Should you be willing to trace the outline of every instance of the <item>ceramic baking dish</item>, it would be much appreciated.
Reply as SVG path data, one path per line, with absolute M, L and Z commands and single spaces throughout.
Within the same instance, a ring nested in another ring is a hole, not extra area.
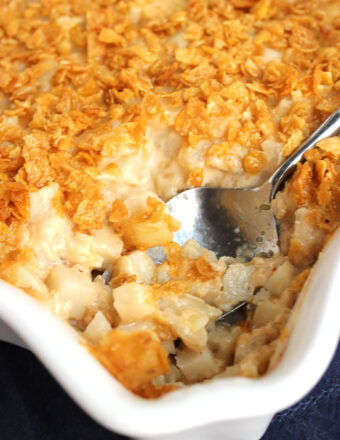
M 27 347 L 36 355 L 71 397 L 93 418 L 107 428 L 135 438 L 194 439 L 254 440 L 259 439 L 266 429 L 275 413 L 293 404 L 311 390 L 323 374 L 331 359 L 336 348 L 340 332 L 340 296 L 338 291 L 340 283 L 340 230 L 338 230 L 325 248 L 305 285 L 288 325 L 289 338 L 283 342 L 282 359 L 273 371 L 260 379 L 235 378 L 217 379 L 187 387 L 167 395 L 157 400 L 145 400 L 130 393 L 105 370 L 78 342 L 78 338 L 74 331 L 43 308 L 39 303 L 22 291 L 0 280 L 0 339 Z

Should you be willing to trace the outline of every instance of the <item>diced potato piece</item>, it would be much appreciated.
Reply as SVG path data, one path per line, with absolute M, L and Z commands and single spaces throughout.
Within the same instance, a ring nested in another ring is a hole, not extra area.
M 207 261 L 208 261 L 212 263 L 217 263 L 217 259 L 216 254 L 212 251 L 207 250 L 207 249 L 202 247 L 193 239 L 188 239 L 182 248 L 182 253 L 183 257 L 193 259 L 195 259 L 203 255 L 206 257 Z
M 166 213 L 166 205 L 156 197 L 148 197 L 146 200 L 146 205 L 144 210 L 131 214 L 129 218 L 124 220 L 121 225 L 123 238 L 125 243 L 130 248 L 149 249 L 147 248 L 165 245 L 171 241 L 173 237 L 173 232 L 179 229 L 179 222 Z
M 256 351 L 250 353 L 245 356 L 239 364 L 240 368 L 239 375 L 247 377 L 256 378 L 263 374 L 267 371 L 271 358 L 274 352 L 275 346 L 274 344 L 269 344 L 263 346 Z
M 215 377 L 225 378 L 223 377 L 232 377 L 239 376 L 240 374 L 240 364 L 233 365 L 229 366 L 225 369 L 225 371 Z
M 71 221 L 56 210 L 54 201 L 58 194 L 59 188 L 58 184 L 54 183 L 46 186 L 37 191 L 30 193 L 30 219 L 27 225 L 27 229 L 29 236 L 28 247 L 33 250 L 37 258 L 39 264 L 35 271 L 39 271 L 39 278 L 45 278 L 51 267 L 60 261 L 60 257 L 64 257 L 72 235 L 71 226 Z
M 56 196 L 60 186 L 56 183 L 51 183 L 45 186 L 37 191 L 31 192 L 30 195 L 30 221 L 34 222 L 39 219 L 46 216 L 46 214 L 50 213 L 51 209 L 53 209 L 53 205 L 52 201 Z
M 262 327 L 268 323 L 274 320 L 278 315 L 280 313 L 284 310 L 282 306 L 269 300 L 265 300 L 260 302 L 255 311 L 253 321 L 254 328 Z
M 128 188 L 127 192 L 122 199 L 124 203 L 127 208 L 130 215 L 136 214 L 145 210 L 147 198 L 152 197 L 157 198 L 156 194 L 150 191 L 139 188 L 135 186 L 132 186 Z
M 257 305 L 261 303 L 261 302 L 265 300 L 269 300 L 271 296 L 270 292 L 266 289 L 265 288 L 261 288 L 256 294 L 253 299 L 252 302 L 253 305 Z
M 152 290 L 149 286 L 135 283 L 127 283 L 113 290 L 114 306 L 118 313 L 123 323 L 130 323 L 157 312 L 158 309 L 157 304 L 157 298 Z
M 272 206 L 273 213 L 278 220 L 280 220 L 284 218 L 288 213 L 291 208 L 289 204 L 289 199 L 286 192 L 278 192 L 275 197 L 275 198 L 272 202 L 271 206 Z
M 250 281 L 253 287 L 258 287 L 264 286 L 268 279 L 273 273 L 282 263 L 286 261 L 287 258 L 279 254 L 277 254 L 269 259 L 262 257 L 257 257 L 253 258 L 249 264 L 254 268 L 254 270 L 250 278 Z
M 105 337 L 106 334 L 111 330 L 111 326 L 101 311 L 98 311 L 95 316 L 87 327 L 83 335 L 87 337 L 87 338 L 93 342 L 98 342 Z
M 271 294 L 275 296 L 279 296 L 292 282 L 296 274 L 296 269 L 288 260 L 281 265 L 277 269 L 269 278 L 265 284 L 265 288 L 270 291 Z
M 212 329 L 208 332 L 208 346 L 211 350 L 215 358 L 221 360 L 225 366 L 232 364 L 237 339 L 241 332 L 240 327 L 234 326 L 214 325 Z
M 34 222 L 34 224 L 29 225 L 29 229 L 31 242 L 31 247 L 39 259 L 42 267 L 51 267 L 52 264 L 59 262 L 60 256 L 64 256 L 66 253 L 67 246 L 71 238 L 71 228 L 69 220 L 61 217 L 56 213 L 52 211 L 43 218 Z
M 70 241 L 68 251 L 68 258 L 72 264 L 80 264 L 92 268 L 106 268 L 112 264 L 112 262 L 118 259 L 123 249 L 123 243 L 120 237 L 113 232 L 111 228 L 105 227 L 100 230 L 95 230 L 91 232 L 91 235 L 79 232 L 75 234 L 73 239 Z
M 224 276 L 223 281 L 224 290 L 225 296 L 225 304 L 222 305 L 223 310 L 228 310 L 234 305 L 242 301 L 247 301 L 251 299 L 253 295 L 253 287 L 250 281 L 250 278 L 253 271 L 253 267 L 243 264 L 236 263 L 229 266 Z
M 264 326 L 260 328 L 254 329 L 251 333 L 245 332 L 241 333 L 237 341 L 236 346 L 234 357 L 234 363 L 237 363 L 241 361 L 247 356 L 253 352 L 255 353 L 259 350 L 265 345 L 271 342 L 279 336 L 280 329 L 287 318 L 287 314 L 281 314 L 275 321 Z
M 173 341 L 172 340 L 162 341 L 162 345 L 166 352 L 170 354 L 174 354 L 176 353 L 176 349 Z
M 196 353 L 188 349 L 186 349 L 179 351 L 176 357 L 176 362 L 178 367 L 182 373 L 187 382 L 190 383 L 198 382 L 211 377 L 217 373 L 219 369 L 219 365 L 214 358 L 212 353 L 207 346 L 201 353 Z
M 160 386 L 168 385 L 170 384 L 174 384 L 181 380 L 182 375 L 180 371 L 174 364 L 170 364 L 170 373 L 166 373 L 152 380 L 153 385 Z
M 169 266 L 167 262 L 161 264 L 156 266 L 156 282 L 160 284 L 163 284 L 169 281 L 170 281 Z
M 148 222 L 146 221 L 140 222 L 128 219 L 123 226 L 123 236 L 124 240 L 128 245 L 142 249 L 146 249 L 157 246 L 163 246 L 173 240 L 173 231 L 169 229 L 169 225 L 166 221 L 162 220 L 154 222 Z
M 54 305 L 55 313 L 66 319 L 72 318 L 75 319 L 81 319 L 89 305 L 90 306 L 95 301 L 99 292 L 102 287 L 99 283 L 93 283 L 88 273 L 81 272 L 76 268 L 70 268 L 63 266 L 56 266 L 49 274 L 46 281 L 47 285 L 54 295 Z
M 31 270 L 24 267 L 18 269 L 18 276 L 21 285 L 17 284 L 20 287 L 30 290 L 31 288 L 35 295 L 40 299 L 46 299 L 50 296 L 47 288 L 44 282 L 37 277 Z
M 94 252 L 99 255 L 104 259 L 103 263 L 103 267 L 108 267 L 113 262 L 118 259 L 121 254 L 123 250 L 123 242 L 119 236 L 113 233 L 111 228 L 105 227 L 99 230 L 95 230 L 91 231 L 91 235 L 94 237 L 95 241 L 92 247 Z
M 206 345 L 207 341 L 207 333 L 205 328 L 209 321 L 216 319 L 221 313 L 218 309 L 207 304 L 201 299 L 188 294 L 183 294 L 169 297 L 161 297 L 159 300 L 159 306 L 165 321 L 169 322 L 172 327 L 178 335 L 183 341 L 186 346 L 195 351 L 202 351 Z
M 326 231 L 320 228 L 318 224 L 313 224 L 311 214 L 313 214 L 312 210 L 303 207 L 298 209 L 295 213 L 294 231 L 290 242 L 289 257 L 293 263 L 293 264 L 306 267 L 310 264 L 314 263 L 323 245 L 326 235 Z
M 49 294 L 48 289 L 44 282 L 35 274 L 31 267 L 22 266 L 21 262 L 13 262 L 12 264 L 8 264 L 1 267 L 1 277 L 12 284 L 16 286 L 25 290 L 34 296 L 42 300 L 48 299 L 50 295 Z
M 118 328 L 126 333 L 130 333 L 142 331 L 146 331 L 158 333 L 156 331 L 156 326 L 155 322 L 151 319 L 146 318 L 146 319 L 126 324 L 120 324 Z
M 137 283 L 141 283 L 152 284 L 154 280 L 155 274 L 155 266 L 152 260 L 147 253 L 138 250 L 120 258 L 114 266 L 113 270 L 114 276 L 121 275 L 125 275 L 130 276 L 135 275 Z
M 103 266 L 103 262 L 104 260 L 102 256 L 95 253 L 93 248 L 95 243 L 95 238 L 85 233 L 77 232 L 72 239 L 69 244 L 68 251 L 68 258 L 71 264 L 80 264 L 87 267 L 94 267 L 99 268 Z
M 182 248 L 181 254 L 184 258 L 188 258 L 194 260 L 200 260 L 207 261 L 209 265 L 214 271 L 222 273 L 226 271 L 226 263 L 224 258 L 217 259 L 216 255 L 214 252 L 202 247 L 193 239 L 189 239 Z M 203 255 L 204 260 L 201 258 Z M 199 296 L 204 296 L 203 294 Z
M 119 323 L 119 329 L 127 333 L 142 331 L 148 331 L 157 334 L 158 336 L 165 345 L 169 350 L 174 350 L 173 341 L 177 336 L 170 324 L 166 322 L 162 319 L 161 315 L 155 314 L 151 315 L 137 321 L 131 323 L 125 324 Z

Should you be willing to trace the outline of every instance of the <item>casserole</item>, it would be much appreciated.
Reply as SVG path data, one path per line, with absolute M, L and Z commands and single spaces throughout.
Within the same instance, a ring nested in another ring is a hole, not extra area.
M 326 247 L 312 271 L 312 275 L 306 284 L 290 322 L 291 335 L 280 363 L 272 372 L 260 379 L 235 378 L 221 379 L 191 386 L 166 395 L 156 400 L 145 400 L 128 392 L 78 343 L 76 335 L 62 322 L 53 316 L 38 303 L 18 289 L 1 281 L 0 299 L 1 337 L 6 340 L 26 346 L 33 351 L 73 399 L 95 420 L 111 430 L 137 438 L 188 438 L 198 435 L 202 438 L 218 438 L 232 440 L 258 440 L 266 430 L 274 413 L 291 405 L 304 396 L 318 381 L 326 369 L 335 351 L 340 333 L 338 314 L 340 303 L 338 292 L 340 261 L 340 231 L 337 231 Z
M 208 339 L 206 327 L 235 301 L 235 280 L 243 279 L 244 300 L 252 296 L 261 283 L 251 285 L 252 267 L 236 264 L 230 268 L 225 260 L 216 261 L 212 254 L 189 243 L 183 259 L 175 260 L 175 277 L 169 274 L 174 267 L 154 267 L 144 252 L 148 247 L 166 245 L 176 254 L 178 247 L 169 243 L 178 224 L 166 214 L 163 202 L 177 192 L 191 186 L 250 186 L 259 183 L 286 156 L 338 105 L 339 69 L 336 59 L 339 28 L 335 1 L 322 1 L 318 10 L 314 4 L 295 4 L 288 1 L 279 6 L 266 0 L 146 2 L 76 2 L 58 1 L 55 8 L 48 9 L 45 2 L 28 3 L 18 0 L 5 6 L 1 21 L 1 167 L 1 277 L 43 301 L 60 317 L 69 322 L 111 373 L 136 394 L 153 397 L 170 390 L 172 383 L 150 383 L 169 371 L 169 358 L 179 357 L 175 371 L 185 371 L 185 359 L 198 357 L 205 350 Z M 320 201 L 325 209 L 332 208 L 332 184 L 334 166 L 316 151 L 310 156 L 314 166 L 301 166 L 296 193 L 302 220 L 307 218 L 305 190 L 314 170 L 318 180 L 316 192 L 310 199 Z M 311 212 L 312 228 L 304 231 L 306 246 L 300 241 L 297 227 L 290 257 L 297 265 L 312 264 L 322 240 L 333 226 L 332 218 Z M 126 351 L 129 359 L 135 350 L 115 350 L 114 360 L 107 355 L 117 342 L 134 337 L 134 332 L 155 350 L 150 357 L 160 359 L 160 372 L 144 365 L 145 381 L 136 381 L 138 361 L 118 372 L 116 367 Z M 267 348 L 263 369 L 255 361 L 240 375 L 256 377 L 265 372 L 274 349 L 274 360 L 278 361 L 289 331 L 280 327 Z M 200 381 L 233 366 L 223 361 L 218 367 L 208 347 L 212 374 L 192 378 L 188 367 L 184 383 Z M 27 299 L 17 304 L 18 320 L 21 312 L 37 323 L 42 316 Z M 338 141 L 331 138 L 325 146 L 330 154 L 337 155 Z M 99 273 L 108 269 L 113 276 L 108 287 Z M 4 320 L 11 320 L 10 300 L 5 302 Z M 193 282 L 202 280 L 211 282 L 205 292 Z M 114 342 L 100 344 L 103 334 L 113 335 Z M 292 277 L 296 272 L 285 256 L 285 267 Z M 283 196 L 278 210 L 287 213 Z M 166 397 L 159 402 L 177 401 L 175 397 Z M 153 433 L 140 427 L 139 435 Z M 247 328 L 238 329 L 248 338 Z M 191 395 L 191 388 L 178 394 Z M 278 290 L 272 280 L 272 290 Z

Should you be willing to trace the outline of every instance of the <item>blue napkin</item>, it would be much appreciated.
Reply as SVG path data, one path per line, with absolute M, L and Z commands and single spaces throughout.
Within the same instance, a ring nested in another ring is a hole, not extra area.
M 28 351 L 0 341 L 0 440 L 124 440 L 126 437 L 115 434 L 98 425 L 77 407 L 54 380 L 33 354 Z M 300 402 L 293 407 L 277 415 L 261 440 L 340 440 L 340 345 L 333 361 L 325 375 L 317 386 Z
M 314 388 L 304 399 L 292 407 L 276 415 L 268 429 L 261 440 L 340 440 L 340 344 L 329 368 L 318 384 Z

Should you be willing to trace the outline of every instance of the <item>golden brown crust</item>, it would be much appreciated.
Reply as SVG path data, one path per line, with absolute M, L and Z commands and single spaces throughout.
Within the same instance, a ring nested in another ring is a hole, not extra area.
M 174 387 L 158 387 L 153 385 L 151 381 L 162 374 L 169 372 L 169 362 L 167 354 L 160 344 L 159 340 L 146 331 L 135 332 L 128 334 L 118 330 L 113 330 L 108 334 L 103 342 L 95 346 L 88 346 L 91 353 L 107 368 L 109 372 L 119 380 L 122 384 L 135 393 L 144 397 L 157 397 L 165 392 L 170 391 Z
M 101 157 L 121 155 L 117 147 L 121 138 L 122 147 L 138 151 L 143 140 L 146 118 L 157 116 L 164 120 L 165 101 L 176 97 L 177 107 L 184 107 L 176 117 L 175 129 L 191 143 L 194 133 L 207 139 L 224 137 L 250 150 L 241 163 L 244 172 L 255 175 L 261 172 L 266 162 L 266 155 L 260 144 L 269 136 L 282 143 L 282 154 L 288 156 L 317 124 L 339 105 L 339 69 L 337 41 L 339 37 L 336 1 L 309 2 L 269 1 L 238 1 L 230 2 L 180 1 L 169 4 L 118 1 L 107 5 L 81 0 L 74 2 L 60 1 L 53 7 L 42 2 L 34 5 L 18 0 L 9 4 L 4 2 L 1 20 L 1 92 L 15 104 L 3 114 L 20 119 L 19 127 L 3 127 L 2 132 L 6 141 L 15 135 L 18 141 L 19 153 L 16 158 L 6 157 L 7 151 L 1 151 L 1 170 L 6 176 L 40 187 L 52 180 L 63 181 L 73 169 L 82 168 L 83 194 L 99 184 L 91 178 L 93 169 L 98 167 Z M 91 215 L 93 208 L 101 210 L 98 191 L 93 190 L 82 204 L 66 189 L 70 214 L 81 229 L 101 227 L 103 214 Z M 278 122 L 271 118 L 269 110 L 287 95 L 299 99 Z M 187 170 L 186 180 L 190 186 L 198 186 L 204 183 L 204 168 L 195 166 Z M 64 162 L 71 166 L 67 171 L 50 156 L 65 152 Z M 170 40 L 182 31 L 187 47 L 179 47 Z M 121 120 L 124 124 L 111 133 L 108 119 Z M 262 61 L 265 50 L 279 51 L 271 55 L 277 59 Z M 252 119 L 242 122 L 239 116 L 245 111 L 250 111 Z M 209 149 L 206 158 L 206 165 L 210 166 L 213 150 Z M 115 152 L 110 145 L 110 139 L 115 139 Z M 228 127 L 220 120 L 228 116 Z M 51 77 L 52 87 L 46 85 Z
M 318 144 L 321 149 L 316 149 L 307 153 L 306 156 L 307 161 L 302 164 L 298 164 L 298 168 L 285 190 L 285 196 L 288 200 L 293 198 L 295 202 L 295 209 L 300 208 L 307 208 L 308 210 L 304 220 L 305 225 L 310 228 L 310 234 L 322 234 L 322 240 L 319 240 L 312 248 L 303 245 L 304 239 L 295 236 L 290 239 L 289 250 L 289 256 L 293 263 L 301 266 L 305 266 L 314 262 L 328 238 L 338 228 L 340 221 L 339 176 L 339 156 L 340 148 L 336 138 L 328 138 Z M 322 147 L 329 148 L 330 151 L 323 150 Z

